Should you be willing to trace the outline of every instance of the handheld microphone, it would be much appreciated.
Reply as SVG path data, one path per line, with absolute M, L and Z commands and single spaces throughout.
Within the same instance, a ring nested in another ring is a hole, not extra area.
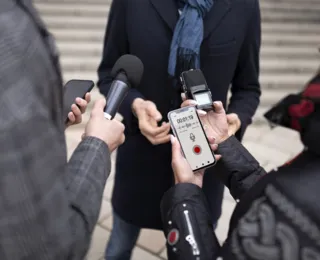
M 106 99 L 106 106 L 104 112 L 105 118 L 110 120 L 114 118 L 122 102 L 128 93 L 131 87 L 137 87 L 140 83 L 143 74 L 144 68 L 142 61 L 138 57 L 131 55 L 126 54 L 120 57 L 116 62 L 112 70 L 111 74 L 114 79 L 112 83 Z

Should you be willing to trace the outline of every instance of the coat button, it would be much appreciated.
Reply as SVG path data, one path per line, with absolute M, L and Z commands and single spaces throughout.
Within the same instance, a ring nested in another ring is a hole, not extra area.
M 172 229 L 169 233 L 167 237 L 167 241 L 169 245 L 173 246 L 173 245 L 177 244 L 177 243 L 179 239 L 179 231 L 176 229 Z

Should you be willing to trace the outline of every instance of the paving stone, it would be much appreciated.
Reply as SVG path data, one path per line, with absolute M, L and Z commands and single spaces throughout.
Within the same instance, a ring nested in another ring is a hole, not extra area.
M 151 252 L 157 254 L 161 253 L 161 251 L 165 245 L 165 240 L 166 242 L 164 235 L 162 231 L 147 229 L 143 229 L 140 234 L 137 244 Z
M 100 225 L 110 231 L 112 230 L 113 220 L 113 218 L 112 213 L 109 217 L 101 222 Z
M 303 145 L 300 140 L 300 134 L 296 131 L 287 128 L 281 127 L 276 127 L 271 131 L 267 133 L 262 136 L 260 142 L 261 144 L 266 146 L 275 148 L 281 151 L 290 155 L 291 156 L 293 156 L 297 154 L 302 151 L 304 146 Z
M 91 246 L 88 252 L 87 256 L 87 260 L 97 260 L 101 259 L 104 255 L 106 244 L 109 238 L 110 234 L 110 232 L 104 229 L 99 226 L 96 226 L 92 237 Z
M 109 177 L 107 181 L 106 187 L 105 188 L 104 193 L 103 195 L 106 200 L 111 200 L 112 193 L 114 184 L 114 180 Z
M 103 198 L 98 221 L 98 223 L 102 223 L 105 220 L 111 215 L 112 211 L 111 203 L 108 201 L 104 199 Z
M 275 148 L 268 147 L 259 143 L 255 142 L 250 142 L 248 141 L 244 143 L 244 145 L 248 150 L 261 164 L 264 162 L 269 161 L 278 165 L 280 165 L 287 161 L 290 157 L 290 154 L 279 151 L 279 149 Z
M 167 250 L 165 247 L 164 250 L 161 252 L 160 257 L 164 259 L 167 259 Z
M 224 195 L 223 199 L 225 200 L 229 200 L 230 202 L 234 202 L 235 201 L 230 193 L 229 189 L 226 187 L 225 187 L 224 191 Z
M 154 255 L 150 253 L 145 250 L 138 247 L 135 247 L 133 251 L 132 257 L 131 260 L 160 260 L 161 258 Z
M 263 167 L 267 173 L 268 172 L 269 172 L 275 169 L 281 165 L 279 165 L 274 163 L 271 163 L 267 164 L 267 165 Z
M 256 141 L 260 139 L 263 134 L 269 131 L 270 131 L 270 127 L 269 127 L 266 125 L 257 126 L 253 125 L 250 125 L 246 130 L 245 134 L 243 138 L 243 142 L 250 141 Z
M 222 243 L 225 241 L 229 227 L 230 218 L 232 214 L 236 204 L 236 202 L 232 202 L 228 200 L 224 200 L 223 202 L 222 209 L 222 214 L 220 219 L 219 219 L 217 228 L 215 232 L 220 243 Z

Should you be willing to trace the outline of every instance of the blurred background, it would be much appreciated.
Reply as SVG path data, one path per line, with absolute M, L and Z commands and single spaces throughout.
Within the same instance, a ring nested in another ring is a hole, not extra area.
M 271 130 L 269 126 L 263 117 L 263 113 L 273 104 L 288 93 L 299 91 L 312 76 L 320 66 L 320 55 L 318 50 L 320 46 L 320 0 L 260 0 L 262 19 L 261 73 L 260 78 L 262 89 L 261 102 L 253 123 L 247 130 L 243 143 L 267 170 L 271 169 L 282 164 L 295 155 L 302 149 L 299 139 L 298 134 L 293 131 L 278 127 Z M 105 28 L 109 10 L 112 0 L 33 0 L 49 28 L 56 38 L 61 55 L 61 62 L 65 82 L 71 79 L 89 79 L 96 82 L 97 78 L 96 70 L 100 61 Z M 87 256 L 88 260 L 98 260 L 103 259 L 105 246 L 109 236 L 112 224 L 112 213 L 110 200 L 113 186 L 114 172 L 107 181 L 99 221 L 94 233 L 90 251 Z M 133 255 L 133 259 L 166 259 L 165 239 L 161 231 L 143 230 L 140 236 Z M 223 213 L 218 226 L 217 233 L 219 238 L 222 242 L 226 236 L 231 213 L 234 208 L 235 202 L 226 190 L 223 206 Z M 93 103 L 92 101 L 82 124 L 68 128 L 66 133 L 69 157 L 78 144 Z M 92 93 L 93 101 L 101 96 L 95 87 Z M 113 159 L 117 155 L 113 153 Z

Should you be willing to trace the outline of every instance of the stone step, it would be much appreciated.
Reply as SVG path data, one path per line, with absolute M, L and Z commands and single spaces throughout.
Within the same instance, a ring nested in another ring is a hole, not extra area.
M 310 23 L 306 24 L 300 23 L 283 23 L 273 22 L 270 22 L 266 23 L 262 23 L 261 27 L 262 29 L 262 33 L 272 32 L 277 33 L 288 34 L 286 33 L 293 34 L 298 34 L 302 36 L 309 35 L 309 34 L 314 35 L 319 35 L 320 33 L 320 28 L 319 24 Z
M 261 74 L 278 74 L 291 73 L 291 74 L 308 72 L 313 74 L 318 67 L 320 63 L 320 59 L 308 60 L 297 60 L 292 58 L 290 59 L 262 59 L 260 63 L 261 69 Z M 100 63 L 101 57 L 82 57 L 80 52 L 79 56 L 61 56 L 61 62 L 63 71 L 75 71 L 82 70 L 95 71 Z
M 264 125 L 268 124 L 268 121 L 263 117 L 264 113 L 268 111 L 271 107 L 271 106 L 266 107 L 262 107 L 260 106 L 257 110 L 253 118 L 253 120 L 252 124 L 255 125 Z
M 263 22 L 275 22 L 273 21 L 282 22 L 287 22 L 304 23 L 308 23 L 306 24 L 313 23 L 319 23 L 320 19 L 319 10 L 310 10 L 303 12 L 296 11 L 286 12 L 271 10 L 265 10 L 261 13 L 262 21 Z
M 94 4 L 87 2 L 88 3 L 83 3 L 77 6 L 69 2 L 59 3 L 52 2 L 50 3 L 40 2 L 36 4 L 37 7 L 43 15 L 49 14 L 64 15 L 91 16 L 89 15 L 100 16 L 105 16 L 106 12 L 110 8 L 111 4 L 101 3 Z M 272 14 L 277 14 L 276 17 L 281 17 L 282 14 L 284 18 L 285 17 L 294 17 L 292 16 L 303 17 L 307 14 L 317 18 L 316 13 L 320 11 L 320 5 L 316 5 L 311 8 L 305 4 L 297 4 L 293 5 L 288 3 L 281 3 L 277 4 L 269 3 L 265 3 L 260 5 L 262 14 L 267 14 L 272 12 Z
M 302 88 L 302 86 L 298 88 L 290 90 L 282 89 L 275 90 L 271 91 L 263 91 L 262 89 L 262 93 L 260 99 L 260 106 L 263 107 L 269 107 L 276 103 L 279 100 L 290 94 L 294 93 L 298 93 Z
M 277 44 L 281 45 L 286 44 L 290 45 L 307 44 L 313 44 L 317 47 L 320 42 L 320 29 L 318 34 L 314 33 L 310 33 L 310 35 L 305 35 L 301 37 L 294 33 L 290 33 L 284 34 L 281 32 L 262 32 L 262 44 Z M 73 42 L 75 41 L 79 43 L 83 42 L 97 42 L 101 43 L 104 38 L 104 30 L 91 30 L 81 29 L 77 30 L 68 28 L 64 29 L 55 29 L 51 31 L 55 36 L 58 42 Z
M 260 0 L 260 4 L 261 12 L 265 11 L 263 10 L 269 10 L 267 11 L 273 10 L 276 12 L 289 12 L 294 11 L 307 12 L 311 10 L 311 11 L 320 10 L 320 5 L 318 0 L 315 2 L 318 4 L 312 4 L 308 3 L 305 1 L 299 1 L 295 2 L 289 1 L 283 2 L 285 1 L 271 1 L 265 0 L 267 1 L 262 1 Z
M 294 5 L 303 5 L 308 6 L 313 5 L 318 6 L 320 1 L 316 0 L 302 0 L 304 1 L 298 0 L 288 0 L 284 1 L 274 0 L 260 0 L 260 4 L 261 6 L 268 5 L 276 5 L 281 4 Z M 56 4 L 71 3 L 84 4 L 88 3 L 88 0 L 39 0 L 32 1 L 36 4 L 41 3 L 52 3 L 54 2 Z M 111 0 L 90 0 L 90 4 L 94 5 L 98 4 L 109 4 L 113 1 Z
M 44 16 L 44 19 L 47 23 L 49 27 L 54 28 L 89 28 L 104 29 L 105 26 L 107 22 L 107 18 L 108 14 L 106 12 L 105 16 L 99 17 L 84 17 L 66 16 L 62 16 L 57 19 L 56 16 L 52 15 L 48 15 Z M 319 29 L 316 23 L 316 22 L 320 22 L 318 20 L 314 22 L 313 22 L 311 18 L 306 25 L 303 21 L 299 22 L 298 17 L 296 20 L 288 21 L 288 24 L 292 24 L 297 26 L 306 27 L 317 27 L 319 31 Z M 282 23 L 283 21 L 279 21 L 271 19 L 270 22 L 278 25 Z
M 57 29 L 52 31 L 58 42 L 61 52 L 65 55 L 71 56 L 73 57 L 81 52 L 81 56 L 97 57 L 101 57 L 102 44 L 104 36 L 104 32 L 98 31 L 75 31 L 71 29 Z M 320 54 L 316 45 L 314 48 L 302 45 L 300 46 L 269 46 L 264 43 L 261 47 L 261 58 L 279 58 L 288 59 L 293 58 L 298 59 L 300 58 L 309 60 L 316 59 L 320 59 Z M 98 41 L 101 43 L 94 46 L 89 43 L 93 41 Z M 79 44 L 79 42 L 88 42 L 84 44 Z M 75 41 L 78 44 L 74 44 Z
M 269 76 L 267 77 L 263 75 L 260 78 L 261 86 L 263 95 L 262 99 L 267 100 L 264 102 L 272 103 L 271 97 L 278 97 L 273 93 L 279 93 L 285 95 L 285 93 L 294 93 L 300 91 L 306 83 L 315 73 L 310 74 L 300 75 L 280 76 L 281 77 Z M 63 74 L 65 82 L 72 79 L 79 79 L 92 80 L 97 83 L 97 73 L 94 71 L 90 72 L 86 71 L 77 71 L 71 72 L 66 70 Z M 272 94 L 267 94 L 270 92 Z M 274 99 L 277 100 L 278 98 Z
M 61 25 L 61 22 L 68 22 L 80 24 L 85 23 L 89 26 L 95 24 L 106 24 L 107 18 L 109 13 L 109 9 L 104 12 L 104 13 L 100 15 L 96 15 L 93 13 L 82 11 L 67 12 L 63 12 L 62 11 L 60 15 L 58 10 L 55 14 L 51 9 L 50 13 L 44 13 L 40 11 L 41 14 L 46 16 L 46 20 L 50 23 L 56 22 L 56 25 Z M 306 14 L 295 12 L 286 13 L 270 11 L 271 12 L 262 12 L 262 22 L 273 22 L 298 23 L 296 22 L 309 24 L 311 23 L 315 24 L 320 22 L 319 11 L 304 13 Z M 59 20 L 53 19 L 59 15 Z M 73 16 L 76 14 L 78 16 Z

